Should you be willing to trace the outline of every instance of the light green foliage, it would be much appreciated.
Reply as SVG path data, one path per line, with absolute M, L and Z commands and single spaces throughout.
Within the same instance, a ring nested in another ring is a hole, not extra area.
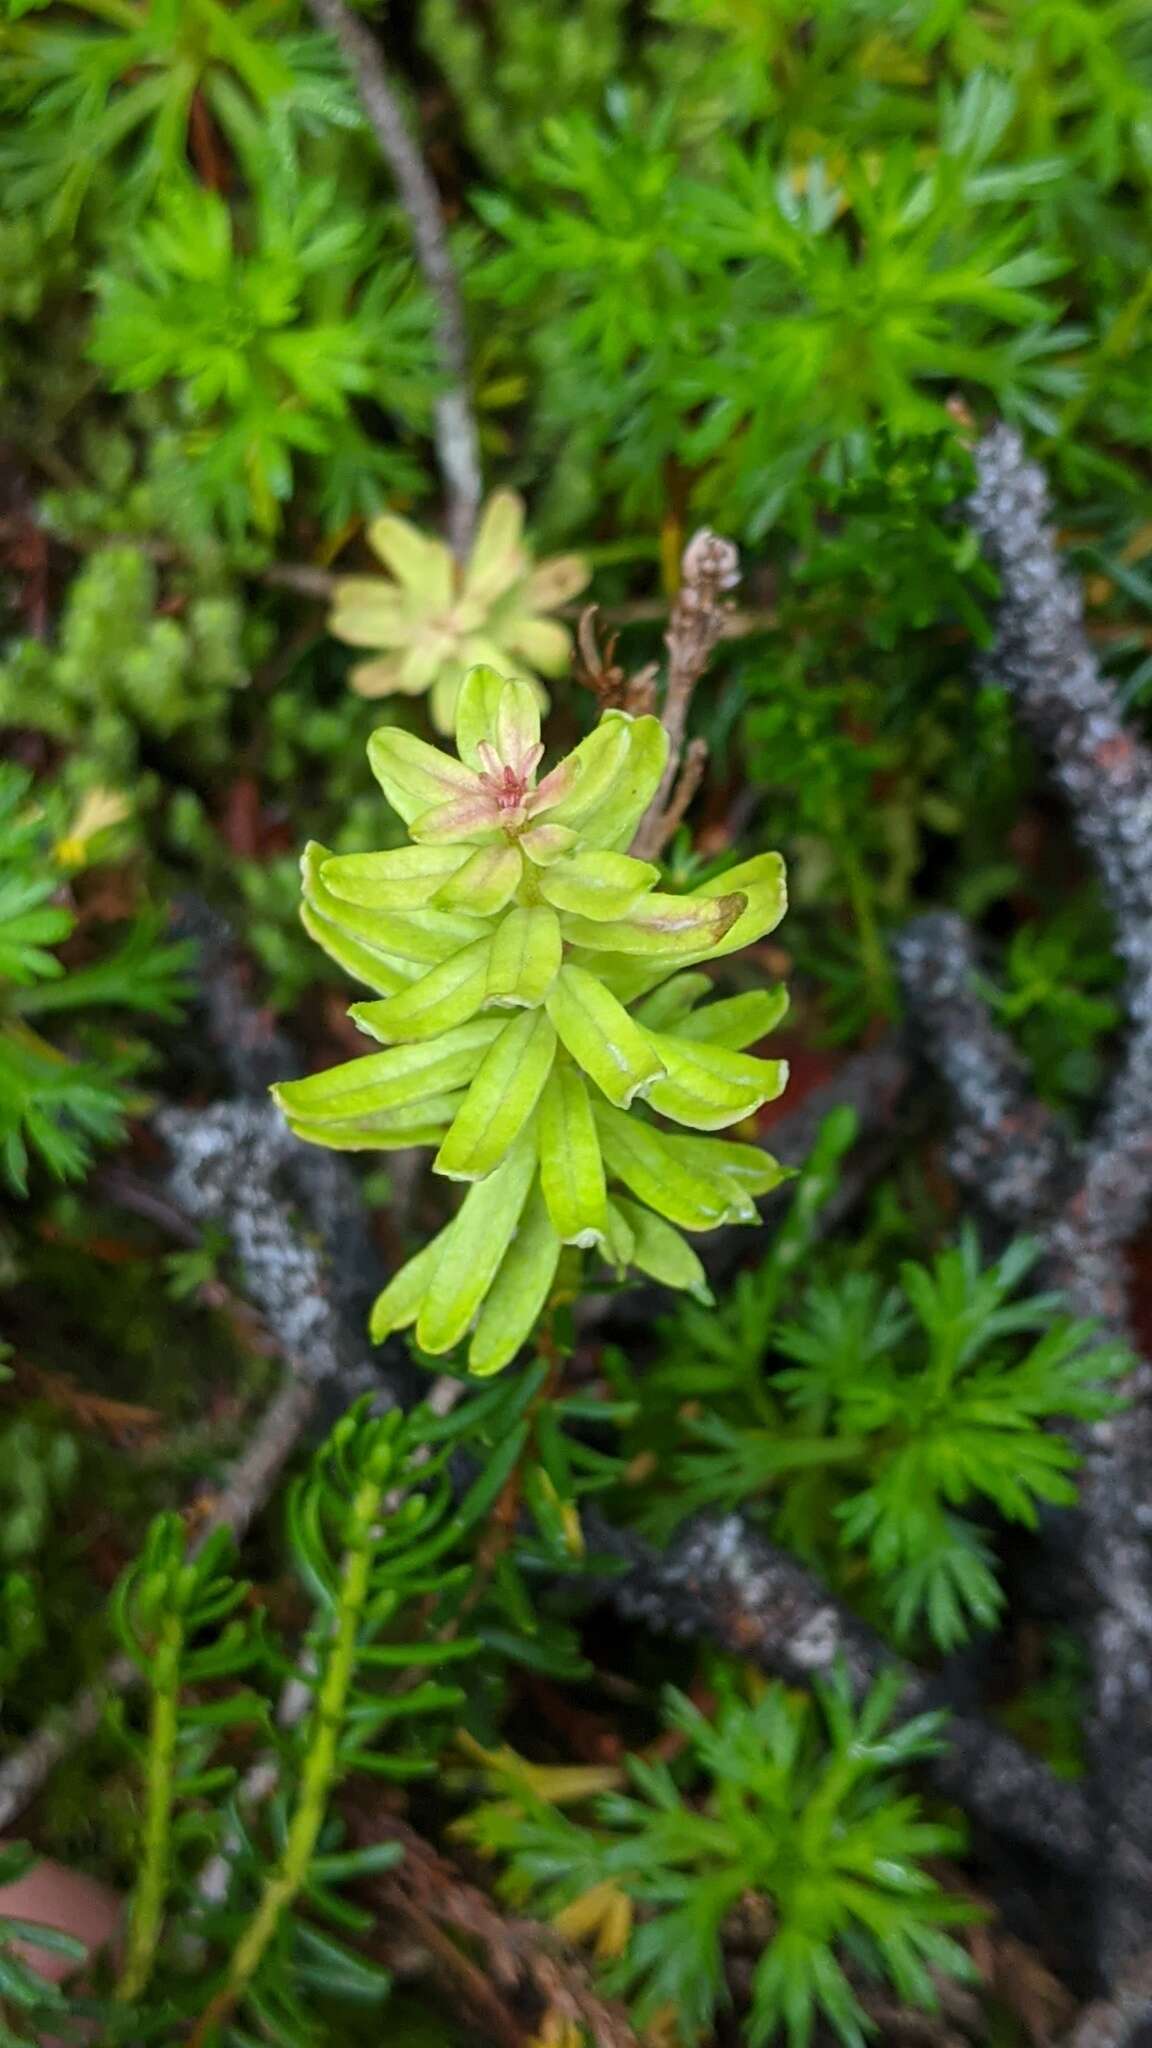
M 193 590 L 176 614 L 158 615 L 160 571 L 142 548 L 127 544 L 96 550 L 70 583 L 53 647 L 31 638 L 13 643 L 0 667 L 0 719 L 68 741 L 84 738 L 88 775 L 109 783 L 134 777 L 141 733 L 167 737 L 186 728 L 217 728 L 230 694 L 246 682 L 240 601 L 226 588 Z
M 1019 201 L 1060 166 L 1038 160 L 989 170 L 1015 106 L 1009 87 L 979 76 L 958 96 L 941 102 L 937 154 L 927 167 L 913 144 L 893 145 L 880 160 L 791 161 L 775 137 L 716 145 L 709 179 L 684 175 L 669 116 L 653 124 L 623 106 L 611 128 L 559 117 L 548 125 L 548 150 L 536 169 L 552 205 L 524 206 L 503 195 L 483 195 L 477 203 L 508 249 L 490 260 L 479 281 L 488 291 L 529 308 L 551 430 L 575 430 L 610 452 L 608 472 L 640 504 L 670 458 L 704 474 L 698 503 L 727 528 L 762 533 L 813 461 L 883 422 L 900 438 L 940 428 L 948 387 L 966 379 L 1008 410 L 1046 418 L 1050 395 L 1073 388 L 1050 358 L 1074 341 L 1057 326 L 1059 304 L 1040 294 L 1063 261 L 1029 236 Z M 589 356 L 600 365 L 595 383 L 579 368 Z
M 848 1272 L 811 1283 L 790 1310 L 787 1291 L 821 1201 L 834 1183 L 836 1153 L 846 1134 L 830 1126 L 799 1183 L 792 1216 L 762 1268 L 743 1273 L 714 1312 L 685 1307 L 670 1330 L 665 1354 L 650 1373 L 620 1382 L 640 1404 L 636 1442 L 661 1445 L 660 1483 L 646 1515 L 661 1530 L 706 1507 L 738 1509 L 757 1503 L 775 1535 L 852 1586 L 867 1585 L 869 1602 L 902 1640 L 925 1630 L 945 1650 L 996 1621 L 1002 1600 L 993 1545 L 972 1512 L 1034 1527 L 1041 1506 L 1072 1503 L 1077 1456 L 1056 1422 L 1094 1420 L 1114 1407 L 1109 1385 L 1127 1366 L 1126 1352 L 1060 1312 L 1059 1296 L 1018 1294 L 1036 1251 L 1023 1241 L 985 1268 L 972 1233 L 925 1265 L 906 1261 L 893 1288 L 876 1271 Z
M 708 1718 L 676 1690 L 665 1694 L 665 1722 L 682 1740 L 686 1756 L 679 1767 L 629 1757 L 632 1791 L 599 1797 L 587 1823 L 534 1796 L 522 1774 L 491 1773 L 498 1799 L 471 1812 L 460 1831 L 506 1866 L 502 1886 L 518 1906 L 560 1915 L 599 1886 L 624 1896 L 640 1913 L 620 1960 L 607 1975 L 608 1986 L 629 1996 L 641 2026 L 669 2012 L 683 2041 L 699 2040 L 729 2000 L 721 1950 L 725 1928 L 742 1907 L 768 1921 L 740 2034 L 753 2048 L 782 2037 L 802 2048 L 821 2019 L 851 2048 L 862 2048 L 870 2029 L 841 1962 L 849 1958 L 892 1987 L 907 2004 L 933 2011 L 938 2003 L 932 1972 L 969 1976 L 968 1957 L 944 1929 L 971 1916 L 968 1908 L 943 1894 L 923 1862 L 957 1846 L 955 1831 L 929 1821 L 901 1783 L 900 1770 L 942 1746 L 943 1718 L 932 1715 L 890 1726 L 900 1682 L 878 1686 L 857 1709 L 842 1677 L 806 1701 L 773 1684 L 749 1700 L 721 1673 L 716 1713 Z
M 495 0 L 481 15 L 458 0 L 419 0 L 417 13 L 422 41 L 450 84 L 468 142 L 489 172 L 511 177 L 524 176 L 530 169 L 533 138 L 542 107 L 593 107 L 624 58 L 625 0 L 588 0 L 578 9 L 561 0 Z
M 0 767 L 0 1171 L 11 1186 L 26 1192 L 29 1153 L 36 1154 L 57 1178 L 75 1178 L 85 1170 L 92 1146 L 118 1136 L 124 1100 L 120 1083 L 140 1062 L 140 1048 L 120 1046 L 118 1054 L 98 1060 L 72 1059 L 40 1035 L 28 1020 L 43 1011 L 83 1013 L 108 1007 L 174 1016 L 190 948 L 163 942 L 157 922 L 143 919 L 118 950 L 85 968 L 67 972 L 55 949 L 74 927 L 73 913 L 56 899 L 61 886 L 61 870 L 50 850 L 42 812 L 30 795 L 30 778 L 12 766 Z
M 353 646 L 377 649 L 375 658 L 356 664 L 349 677 L 352 688 L 365 698 L 430 693 L 430 715 L 439 732 L 452 732 L 460 686 L 468 669 L 480 662 L 533 677 L 562 675 L 570 661 L 572 642 L 566 627 L 544 615 L 583 589 L 589 573 L 579 556 L 556 557 L 534 565 L 522 541 L 523 503 L 514 492 L 500 492 L 484 507 L 467 563 L 458 565 L 446 545 L 392 514 L 371 522 L 366 538 L 392 576 L 346 579 L 337 584 L 330 624 L 333 634 Z M 548 702 L 541 685 L 540 702 Z
M 205 2042 L 270 2037 L 290 2048 L 313 2048 L 320 2016 L 376 2004 L 389 1993 L 389 1977 L 357 1945 L 374 1918 L 347 1888 L 395 1864 L 402 1851 L 391 1839 L 359 1848 L 346 1842 L 336 1797 L 349 1777 L 400 1784 L 431 1777 L 465 1706 L 464 1671 L 469 1712 L 481 1720 L 500 1701 L 501 1675 L 510 1663 L 566 1680 L 588 1673 L 567 1624 L 537 1612 L 530 1588 L 543 1565 L 553 1574 L 579 1570 L 572 1503 L 603 1484 L 610 1462 L 579 1441 L 579 1425 L 613 1419 L 595 1400 L 559 1402 L 535 1419 L 544 1368 L 468 1396 L 449 1417 L 420 1409 L 374 1417 L 363 1401 L 341 1419 L 289 1489 L 286 1520 L 297 1595 L 283 1630 L 265 1618 L 259 1594 L 236 1574 L 230 1537 L 219 1531 L 197 1546 L 178 1516 L 159 1516 L 115 1593 L 111 1612 L 120 1644 L 141 1670 L 145 1707 L 116 1716 L 139 1796 L 125 1947 L 109 1997 L 86 1994 L 74 2009 L 100 2019 L 100 2040 L 127 2048 L 186 2035 Z M 523 1526 L 489 1584 L 476 1578 L 471 1556 L 504 1486 L 531 1446 Z M 270 1805 L 252 1808 L 236 1785 L 244 1763 L 272 1758 L 277 1778 Z M 448 1469 L 463 1447 L 481 1468 L 471 1486 L 456 1487 Z M 276 1725 L 283 1681 L 304 1694 L 304 1711 Z M 208 1865 L 223 1871 L 223 1886 L 202 1883 Z
M 437 1144 L 435 1170 L 470 1187 L 453 1221 L 396 1275 L 375 1306 L 373 1335 L 412 1326 L 423 1351 L 447 1353 L 470 1333 L 470 1370 L 498 1371 L 531 1335 L 548 1301 L 564 1246 L 595 1247 L 618 1269 L 632 1264 L 673 1285 L 708 1294 L 700 1262 L 679 1233 L 755 1218 L 754 1198 L 782 1178 L 776 1163 L 750 1145 L 669 1134 L 635 1103 L 695 1132 L 715 1132 L 742 1121 L 784 1087 L 785 1067 L 743 1052 L 772 1028 L 784 1007 L 779 993 L 702 1005 L 712 980 L 685 970 L 738 950 L 774 928 L 785 908 L 783 872 L 777 855 L 760 855 L 725 875 L 722 894 L 706 888 L 675 897 L 658 891 L 659 869 L 624 852 L 662 778 L 668 741 L 658 721 L 609 711 L 576 750 L 538 782 L 540 713 L 531 686 L 473 668 L 458 698 L 455 758 L 394 727 L 374 734 L 369 755 L 387 799 L 407 824 L 411 845 L 389 853 L 330 858 L 317 846 L 304 854 L 305 926 L 340 964 L 379 993 L 350 1013 L 387 1050 L 275 1091 L 295 1132 L 316 1142 L 354 1150 Z
M 293 462 L 301 455 L 325 459 L 331 471 L 324 487 L 336 521 L 351 508 L 340 496 L 353 471 L 362 473 L 355 489 L 367 495 L 412 476 L 404 457 L 358 430 L 352 401 L 368 395 L 409 424 L 424 415 L 430 391 L 426 303 L 414 289 L 408 261 L 386 250 L 378 221 L 340 203 L 334 184 L 321 178 L 302 186 L 279 178 L 267 185 L 257 213 L 258 248 L 247 253 L 225 201 L 188 184 L 172 184 L 155 215 L 97 278 L 100 306 L 90 350 L 115 388 L 129 392 L 173 385 L 187 456 L 194 462 L 201 499 L 238 534 L 252 517 L 259 529 L 273 529 L 293 485 Z
M 291 155 L 301 138 L 332 126 L 355 127 L 360 119 L 346 80 L 326 38 L 298 30 L 299 11 L 293 5 L 268 7 L 265 0 L 152 0 L 143 10 L 128 0 L 70 0 L 41 20 L 45 0 L 7 0 L 8 28 L 0 45 L 0 95 L 14 115 L 1 160 L 11 205 L 43 208 L 48 231 L 67 234 L 88 199 L 114 216 L 135 213 L 164 182 L 182 177 L 190 144 L 208 173 L 212 156 L 235 150 L 250 177 L 265 168 L 272 150 Z

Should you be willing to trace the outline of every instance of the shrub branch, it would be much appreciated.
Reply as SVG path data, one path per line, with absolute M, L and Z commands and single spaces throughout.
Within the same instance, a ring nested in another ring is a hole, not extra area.
M 1088 1140 L 1075 1147 L 1035 1097 L 1016 1051 L 994 1025 L 974 987 L 975 947 L 962 919 L 936 915 L 913 924 L 898 948 L 901 973 L 920 1044 L 949 1087 L 954 1113 L 952 1166 L 988 1215 L 1001 1225 L 1035 1232 L 1047 1248 L 1049 1271 L 1075 1311 L 1128 1338 L 1130 1302 L 1123 1253 L 1148 1208 L 1152 1185 L 1152 756 L 1122 722 L 1110 684 L 1099 670 L 1084 630 L 1080 594 L 1061 560 L 1049 522 L 1043 470 L 1026 459 L 1016 431 L 999 426 L 976 447 L 978 482 L 969 513 L 1002 582 L 1002 600 L 989 670 L 1010 692 L 1021 723 L 1046 754 L 1078 837 L 1097 868 L 1126 972 L 1127 1040 Z M 1094 1687 L 1090 1734 L 1098 1840 L 1097 1959 L 1105 1983 L 1117 1982 L 1152 1943 L 1152 1555 L 1148 1526 L 1148 1492 L 1152 1461 L 1152 1364 L 1135 1357 L 1121 1412 L 1081 1430 L 1083 1561 L 1095 1608 L 1091 1627 Z
M 410 225 L 418 260 L 434 303 L 439 357 L 447 385 L 435 402 L 435 447 L 445 491 L 449 540 L 456 556 L 463 557 L 470 546 L 482 493 L 479 439 L 470 393 L 470 362 L 463 303 L 438 192 L 412 134 L 390 79 L 379 44 L 366 23 L 355 18 L 341 0 L 307 0 L 313 17 L 335 40 L 354 82 L 366 117 L 395 180 Z

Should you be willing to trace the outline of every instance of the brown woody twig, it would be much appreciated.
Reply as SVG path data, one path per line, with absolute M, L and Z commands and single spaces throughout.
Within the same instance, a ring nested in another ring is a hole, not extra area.
M 634 836 L 631 851 L 637 858 L 658 858 L 683 815 L 703 773 L 703 756 L 699 746 L 684 759 L 686 722 L 693 693 L 723 632 L 730 608 L 725 595 L 740 581 L 739 553 L 734 543 L 702 528 L 687 545 L 682 560 L 682 579 L 665 638 L 668 655 L 668 675 L 660 718 L 669 739 L 668 761 L 658 789 Z
M 407 1933 L 445 1968 L 444 1988 L 486 2035 L 509 2048 L 529 2048 L 540 2036 L 545 2019 L 584 2029 L 595 2048 L 637 2048 L 637 2038 L 622 2006 L 599 1995 L 583 1962 L 567 1943 L 542 1923 L 505 1916 L 488 1896 L 403 1822 L 385 1812 L 349 1808 L 345 1814 L 353 1838 L 365 1843 L 393 1839 L 403 1846 L 404 1858 L 396 1870 L 369 1881 L 382 1929 Z M 485 1962 L 482 1971 L 472 1957 L 478 1952 Z
M 410 225 L 419 263 L 434 303 L 438 349 L 447 386 L 435 400 L 435 447 L 445 490 L 449 541 L 457 557 L 468 553 L 483 489 L 478 435 L 470 393 L 469 351 L 462 296 L 450 251 L 440 196 L 413 137 L 387 71 L 380 45 L 367 24 L 350 13 L 343 0 L 307 0 L 314 18 L 334 39 L 355 82 L 364 113 L 391 170 Z

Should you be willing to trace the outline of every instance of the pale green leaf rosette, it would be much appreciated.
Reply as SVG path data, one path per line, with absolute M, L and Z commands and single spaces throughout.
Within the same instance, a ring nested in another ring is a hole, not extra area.
M 467 726 L 462 734 L 457 711 L 461 684 L 474 663 L 506 664 L 528 678 L 536 700 L 548 703 L 540 678 L 562 675 L 571 657 L 571 634 L 552 613 L 584 587 L 590 571 L 580 557 L 569 555 L 534 563 L 523 536 L 523 503 L 514 492 L 500 491 L 483 507 L 469 559 L 459 563 L 446 544 L 391 513 L 370 522 L 366 537 L 386 574 L 337 579 L 329 624 L 335 636 L 370 655 L 351 670 L 351 687 L 366 698 L 428 694 L 432 721 L 438 732 L 451 732 L 457 714 L 457 743 L 462 760 L 469 761 Z M 491 736 L 487 721 L 479 729 L 480 740 Z M 497 690 L 503 679 L 487 668 Z
M 435 1146 L 434 1171 L 468 1188 L 451 1222 L 390 1281 L 373 1310 L 373 1337 L 411 1328 L 423 1350 L 437 1356 L 465 1342 L 471 1372 L 496 1373 L 530 1340 L 545 1310 L 565 1248 L 580 1248 L 708 1300 L 704 1268 L 683 1235 L 756 1219 L 756 1200 L 782 1179 L 782 1170 L 759 1146 L 717 1138 L 782 1092 L 787 1067 L 752 1051 L 785 1014 L 782 989 L 718 997 L 704 965 L 753 944 L 776 926 L 786 905 L 781 858 L 763 853 L 689 894 L 661 892 L 659 869 L 625 851 L 664 773 L 668 740 L 657 719 L 610 711 L 573 752 L 542 777 L 539 706 L 532 686 L 477 666 L 458 691 L 455 757 L 397 728 L 378 730 L 369 745 L 372 768 L 411 841 L 395 851 L 334 857 L 312 845 L 303 858 L 303 922 L 321 947 L 371 993 L 350 1015 L 383 1049 L 274 1091 L 292 1129 L 306 1140 L 346 1150 Z

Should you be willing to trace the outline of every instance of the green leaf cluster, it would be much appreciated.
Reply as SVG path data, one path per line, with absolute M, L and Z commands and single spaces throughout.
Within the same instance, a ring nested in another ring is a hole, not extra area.
M 971 1230 L 927 1263 L 903 1261 L 895 1286 L 878 1270 L 843 1270 L 788 1296 L 821 1203 L 834 1183 L 836 1155 L 846 1132 L 827 1127 L 798 1186 L 793 1213 L 763 1267 L 739 1275 L 729 1295 L 708 1315 L 688 1305 L 668 1329 L 665 1349 L 651 1370 L 619 1381 L 640 1405 L 635 1442 L 661 1445 L 660 1482 L 644 1513 L 658 1531 L 701 1509 L 748 1510 L 764 1519 L 776 1537 L 827 1571 L 905 1643 L 925 1632 L 946 1651 L 997 1621 L 1003 1601 L 993 1535 L 996 1520 L 1035 1527 L 1042 1507 L 1074 1502 L 1077 1456 L 1065 1427 L 1106 1416 L 1116 1404 L 1109 1385 L 1127 1368 L 1127 1351 L 1062 1312 L 1057 1294 L 1020 1292 L 1037 1253 L 1022 1240 L 987 1267 Z
M 369 746 L 373 769 L 413 843 L 394 852 L 329 858 L 316 846 L 304 854 L 305 926 L 342 966 L 378 992 L 350 1013 L 387 1050 L 275 1091 L 297 1135 L 339 1148 L 378 1149 L 436 1144 L 435 1170 L 469 1189 L 454 1219 L 397 1274 L 375 1304 L 375 1338 L 414 1324 L 421 1349 L 444 1354 L 470 1334 L 469 1370 L 487 1374 L 508 1363 L 542 1318 L 564 1247 L 596 1248 L 620 1269 L 631 1264 L 671 1285 L 708 1293 L 700 1261 L 681 1234 L 755 1218 L 754 1199 L 783 1177 L 769 1156 L 746 1144 L 669 1133 L 635 1105 L 698 1134 L 742 1122 L 784 1087 L 785 1067 L 743 1051 L 773 1027 L 784 1007 L 780 994 L 761 991 L 708 1004 L 710 976 L 686 971 L 735 952 L 773 928 L 785 909 L 783 870 L 777 855 L 760 855 L 724 876 L 724 891 L 659 892 L 659 869 L 624 852 L 663 778 L 668 739 L 657 719 L 607 711 L 593 732 L 538 783 L 539 711 L 532 687 L 476 667 L 459 692 L 454 758 L 395 727 L 378 730 Z
M 567 1624 L 540 1614 L 531 1589 L 541 1570 L 563 1577 L 584 1569 L 572 1504 L 605 1482 L 597 1454 L 579 1440 L 581 1426 L 606 1417 L 594 1399 L 540 1404 L 544 1368 L 466 1396 L 456 1411 L 373 1414 L 367 1399 L 342 1416 L 288 1488 L 285 1513 L 294 1595 L 266 1611 L 264 1596 L 237 1573 L 232 1538 L 219 1529 L 198 1540 L 177 1515 L 159 1515 L 117 1586 L 109 1610 L 119 1646 L 139 1669 L 144 1706 L 118 1708 L 113 1725 L 135 1789 L 134 1861 L 125 1940 L 112 1977 L 50 2009 L 96 2023 L 109 2047 L 186 2037 L 222 2044 L 269 2038 L 294 2048 L 313 2048 L 320 2018 L 378 2004 L 389 1992 L 389 1976 L 363 1949 L 375 1921 L 354 1887 L 400 1860 L 397 1842 L 350 1843 L 338 1803 L 346 1782 L 418 1783 L 433 1776 L 464 1707 L 479 1721 L 498 1711 L 509 1666 L 568 1680 L 586 1673 Z M 524 1460 L 525 1526 L 488 1576 L 478 1575 L 473 1552 L 499 1495 Z M 50 1997 L 29 1978 L 25 2002 L 44 2026 Z M 478 1468 L 469 1483 L 457 1482 L 462 1454 Z
M 774 1683 L 749 1700 L 723 1673 L 716 1708 L 708 1715 L 673 1688 L 665 1693 L 665 1722 L 684 1750 L 680 1766 L 629 1756 L 630 1791 L 600 1796 L 586 1821 L 547 1803 L 520 1774 L 491 1773 L 500 1798 L 476 1807 L 458 1829 L 505 1867 L 501 1884 L 514 1903 L 561 1917 L 593 1892 L 623 1894 L 636 1916 L 622 1955 L 607 1973 L 608 1985 L 629 1997 L 640 2026 L 672 2014 L 681 2039 L 700 2039 L 730 2000 L 721 1944 L 740 1913 L 761 1930 L 741 2037 L 755 2048 L 784 2036 L 792 2048 L 804 2048 L 821 2020 L 850 2048 L 863 2048 L 870 2028 L 856 1993 L 862 1979 L 885 1982 L 909 2005 L 933 2011 L 938 2001 L 933 1973 L 964 1977 L 972 1972 L 966 1954 L 945 1929 L 970 1917 L 970 1909 L 945 1895 L 923 1864 L 958 1844 L 954 1830 L 926 1819 L 918 1799 L 904 1789 L 901 1772 L 940 1747 L 944 1729 L 936 1714 L 890 1725 L 900 1681 L 880 1685 L 856 1708 L 843 1675 L 807 1701 Z
M 162 597 L 160 568 L 143 548 L 127 543 L 96 549 L 70 582 L 53 645 L 32 637 L 14 642 L 0 666 L 0 719 L 74 745 L 82 738 L 87 779 L 114 786 L 137 779 L 143 738 L 187 732 L 207 740 L 219 734 L 230 695 L 248 682 L 242 605 L 224 583 L 206 577 L 181 598 L 178 614 L 159 610 Z M 75 770 L 69 779 L 81 786 L 85 776 Z
M 74 913 L 60 900 L 62 874 L 50 850 L 42 810 L 31 796 L 31 778 L 10 764 L 0 767 L 0 1171 L 11 1186 L 25 1193 L 30 1154 L 35 1154 L 57 1179 L 74 1179 L 85 1171 L 92 1147 L 118 1136 L 124 1104 L 121 1082 L 141 1062 L 139 1049 L 121 1045 L 114 1053 L 74 1059 L 42 1036 L 30 1020 L 43 1012 L 68 1013 L 83 1025 L 86 1011 L 109 1007 L 175 1016 L 190 948 L 163 940 L 157 920 L 142 919 L 117 951 L 88 966 L 67 970 L 56 949 L 74 927 Z

